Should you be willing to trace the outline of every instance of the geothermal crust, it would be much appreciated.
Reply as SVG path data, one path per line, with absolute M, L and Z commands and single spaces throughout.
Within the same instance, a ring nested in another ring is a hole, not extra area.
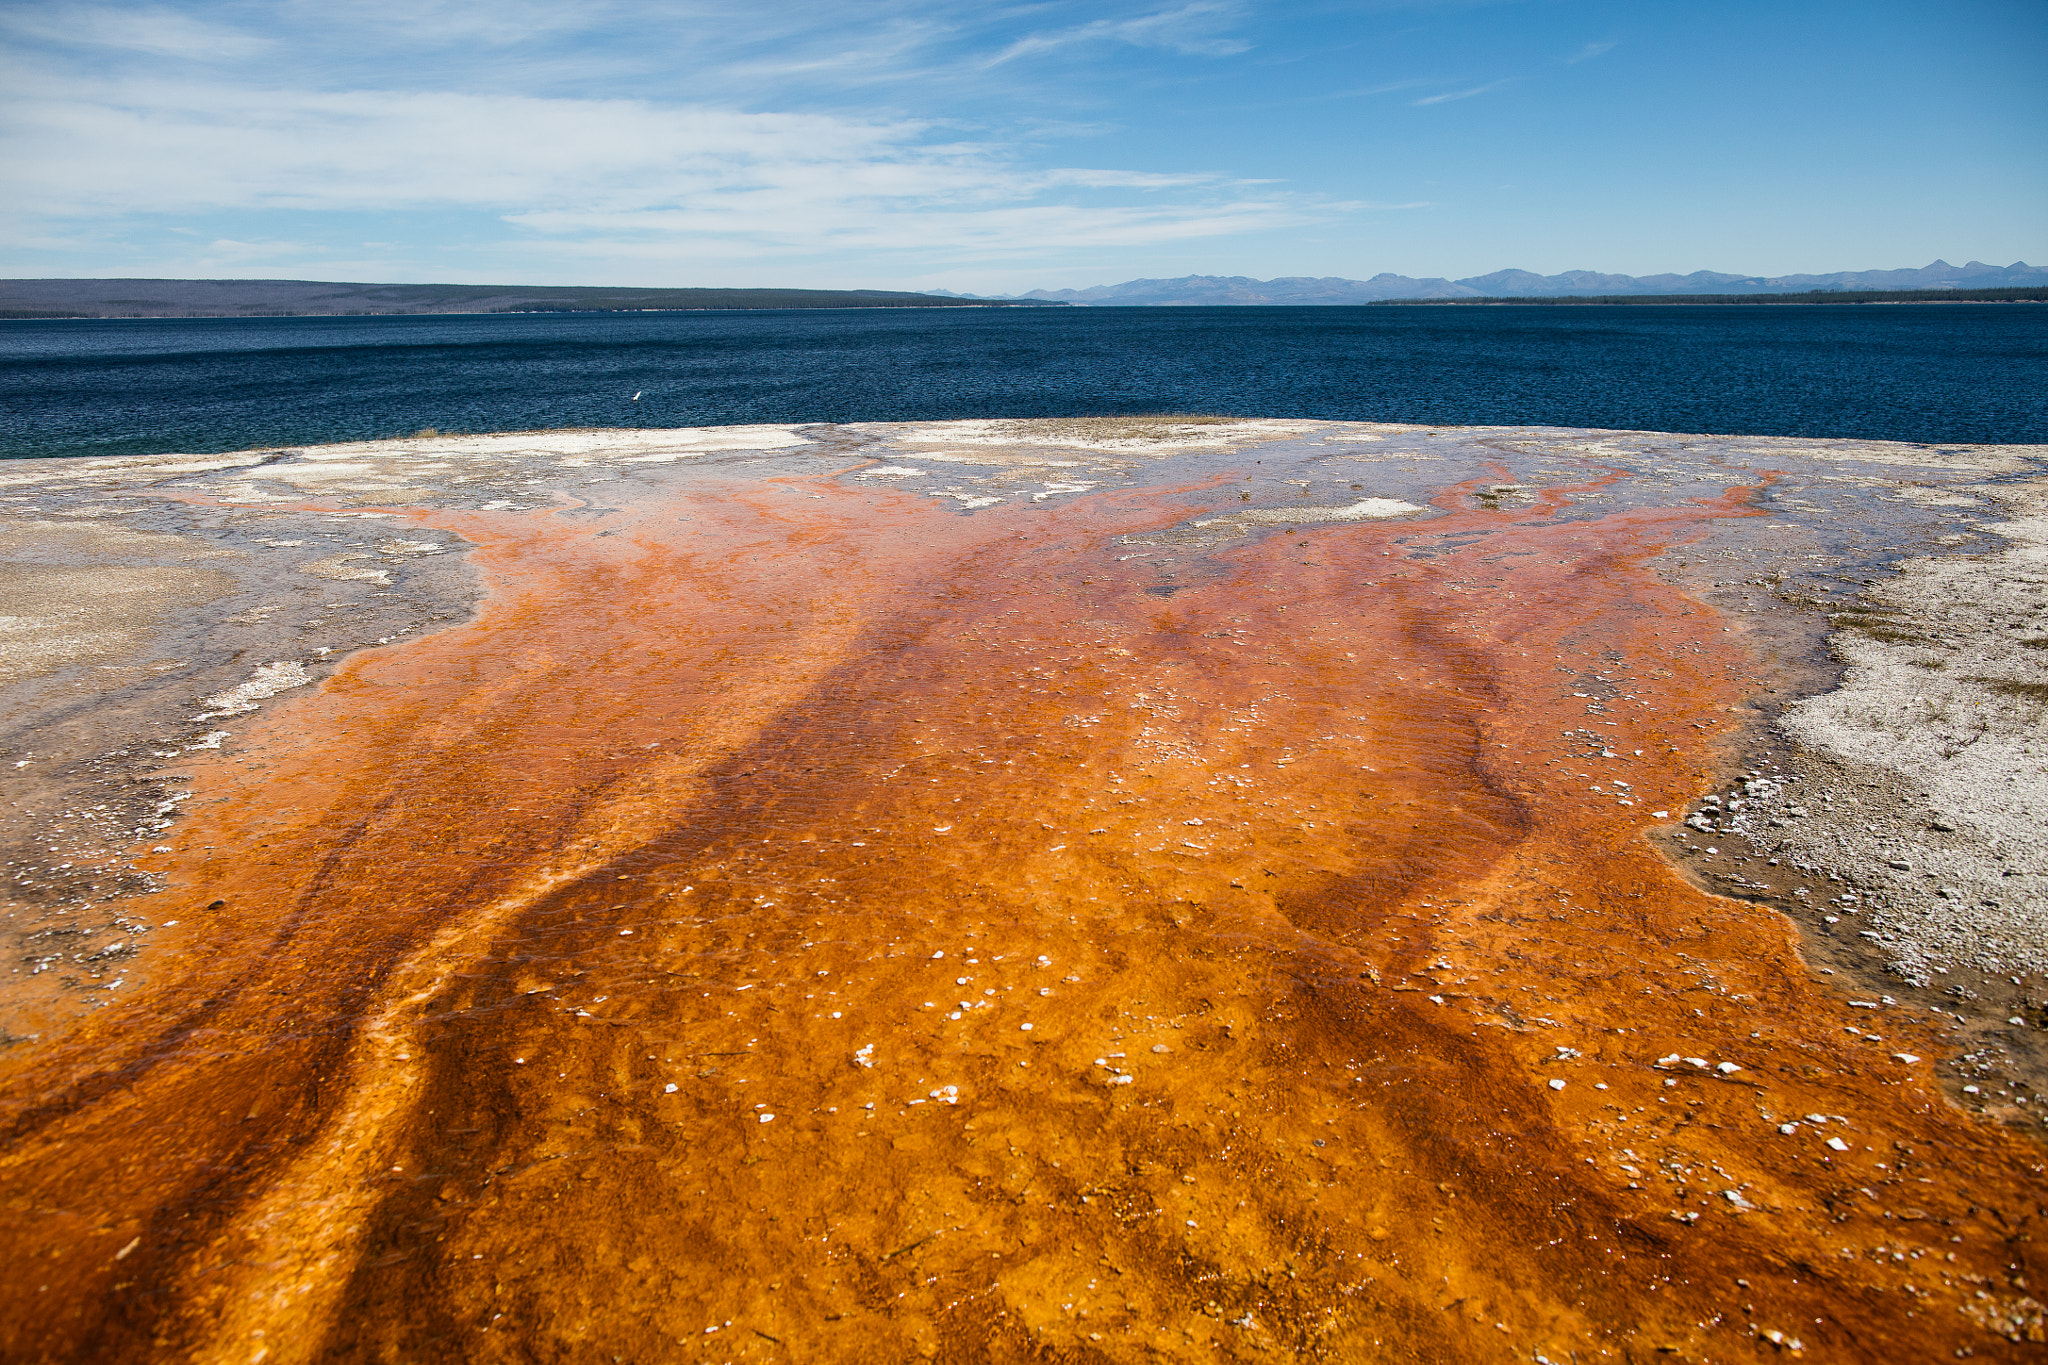
M 1792 1351 L 1838 1360 L 2038 1350 L 2048 872 L 2048 450 L 1626 432 L 1220 419 L 1108 418 L 435 436 L 302 449 L 0 465 L 0 748 L 11 970 L 0 978 L 0 1207 L 29 1272 L 0 1294 L 9 1358 L 313 1358 L 518 1359 L 618 1343 L 646 1359 L 788 1348 L 802 1358 L 1445 1354 L 1469 1360 Z

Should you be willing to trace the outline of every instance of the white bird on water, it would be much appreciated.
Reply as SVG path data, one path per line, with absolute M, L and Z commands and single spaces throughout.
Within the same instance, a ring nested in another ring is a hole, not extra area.
M 631 400 L 636 402 L 640 400 L 644 391 L 636 391 Z

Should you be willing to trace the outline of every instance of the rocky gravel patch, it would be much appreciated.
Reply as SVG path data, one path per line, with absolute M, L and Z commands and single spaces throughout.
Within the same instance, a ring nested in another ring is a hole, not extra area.
M 1987 527 L 2002 543 L 1983 552 L 1909 558 L 1833 613 L 1829 647 L 1843 674 L 1838 686 L 1788 705 L 1766 728 L 1724 789 L 1703 795 L 1670 838 L 1675 854 L 1702 881 L 1720 892 L 1775 904 L 1802 927 L 1816 969 L 1842 978 L 1874 1013 L 1868 1035 L 1881 1044 L 1885 1011 L 1911 1008 L 1942 1020 L 1956 1048 L 1942 1070 L 1956 1101 L 2036 1131 L 2048 1129 L 2048 842 L 2040 834 L 2048 825 L 2048 488 L 2037 482 L 1976 486 L 1947 498 L 1983 500 L 2012 517 Z

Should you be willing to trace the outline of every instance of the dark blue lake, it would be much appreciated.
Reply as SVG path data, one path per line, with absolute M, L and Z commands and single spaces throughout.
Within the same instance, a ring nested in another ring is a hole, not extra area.
M 475 431 L 577 426 L 648 426 L 1187 412 L 1458 424 L 1540 424 L 1696 432 L 1878 438 L 1928 442 L 2048 442 L 2048 305 L 1866 305 L 829 310 L 631 314 L 0 322 L 0 457 L 202 452 L 383 437 L 429 428 Z

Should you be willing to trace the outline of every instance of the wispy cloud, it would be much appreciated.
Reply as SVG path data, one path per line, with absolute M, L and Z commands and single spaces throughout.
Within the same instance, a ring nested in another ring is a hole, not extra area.
M 1567 64 L 1575 64 L 1596 58 L 1614 49 L 1619 43 L 1612 41 L 1589 42 L 1577 53 L 1565 59 Z
M 1478 86 L 1465 89 L 1437 94 L 1416 99 L 1410 102 L 1413 107 L 1424 107 L 1471 98 L 1480 95 L 1509 84 L 1511 79 L 1502 79 Z
M 546 0 L 494 0 L 477 4 L 464 0 L 354 0 L 345 6 L 287 0 L 278 16 L 285 26 L 303 33 L 350 31 L 361 41 L 378 35 L 393 45 L 433 51 L 476 46 L 503 49 L 534 42 L 557 42 L 573 34 L 599 32 L 615 27 L 646 32 L 659 27 L 647 7 L 613 0 L 582 0 L 571 6 Z M 673 5 L 674 18 L 700 24 L 710 16 L 702 4 Z
M 812 105 L 893 87 L 906 107 L 931 107 L 940 91 L 982 100 L 1000 89 L 1042 98 L 1055 84 L 1086 91 L 1078 75 L 1059 63 L 1019 63 L 1018 58 L 1090 46 L 1223 57 L 1251 46 L 1229 30 L 1257 17 L 1245 0 L 1029 0 L 1025 3 L 962 7 L 956 0 L 786 0 L 772 8 L 731 0 L 454 0 L 355 0 L 343 6 L 312 0 L 159 0 L 139 6 L 81 0 L 14 0 L 0 8 L 0 38 L 35 47 L 42 66 L 65 63 L 101 77 L 121 67 L 149 76 L 134 58 L 167 57 L 225 63 L 263 58 L 265 80 L 286 69 L 293 83 L 315 88 L 482 89 L 584 94 L 596 87 L 647 97 Z M 989 72 L 1015 63 L 1021 68 L 994 85 Z
M 1330 100 L 1368 97 L 1414 89 L 1435 83 L 1423 78 L 1409 78 L 1323 93 L 1307 97 L 1312 100 Z
M 1213 0 L 1198 0 L 1180 7 L 1124 19 L 1103 19 L 1072 27 L 1030 34 L 1018 39 L 987 60 L 984 65 L 991 67 L 1019 59 L 1084 44 L 1111 43 L 1171 50 L 1185 55 L 1228 56 L 1248 51 L 1251 43 L 1218 35 L 1218 30 L 1240 18 L 1242 6 Z
M 297 92 L 162 82 L 95 93 L 69 81 L 19 94 L 0 151 L 11 170 L 14 218 L 24 237 L 53 223 L 272 211 L 341 214 L 471 211 L 547 241 L 560 252 L 638 259 L 700 255 L 762 259 L 848 250 L 988 255 L 1070 246 L 1144 245 L 1307 223 L 1343 211 L 1276 188 L 1218 176 L 1091 167 L 1030 167 L 999 141 L 961 141 L 930 121 L 802 113 L 754 113 L 707 106 L 663 107 L 648 102 L 435 93 Z
M 12 38 L 61 47 L 115 49 L 159 57 L 207 61 L 233 61 L 259 55 L 274 45 L 270 40 L 234 27 L 211 23 L 168 8 L 69 5 L 25 6 L 0 13 L 0 29 Z

